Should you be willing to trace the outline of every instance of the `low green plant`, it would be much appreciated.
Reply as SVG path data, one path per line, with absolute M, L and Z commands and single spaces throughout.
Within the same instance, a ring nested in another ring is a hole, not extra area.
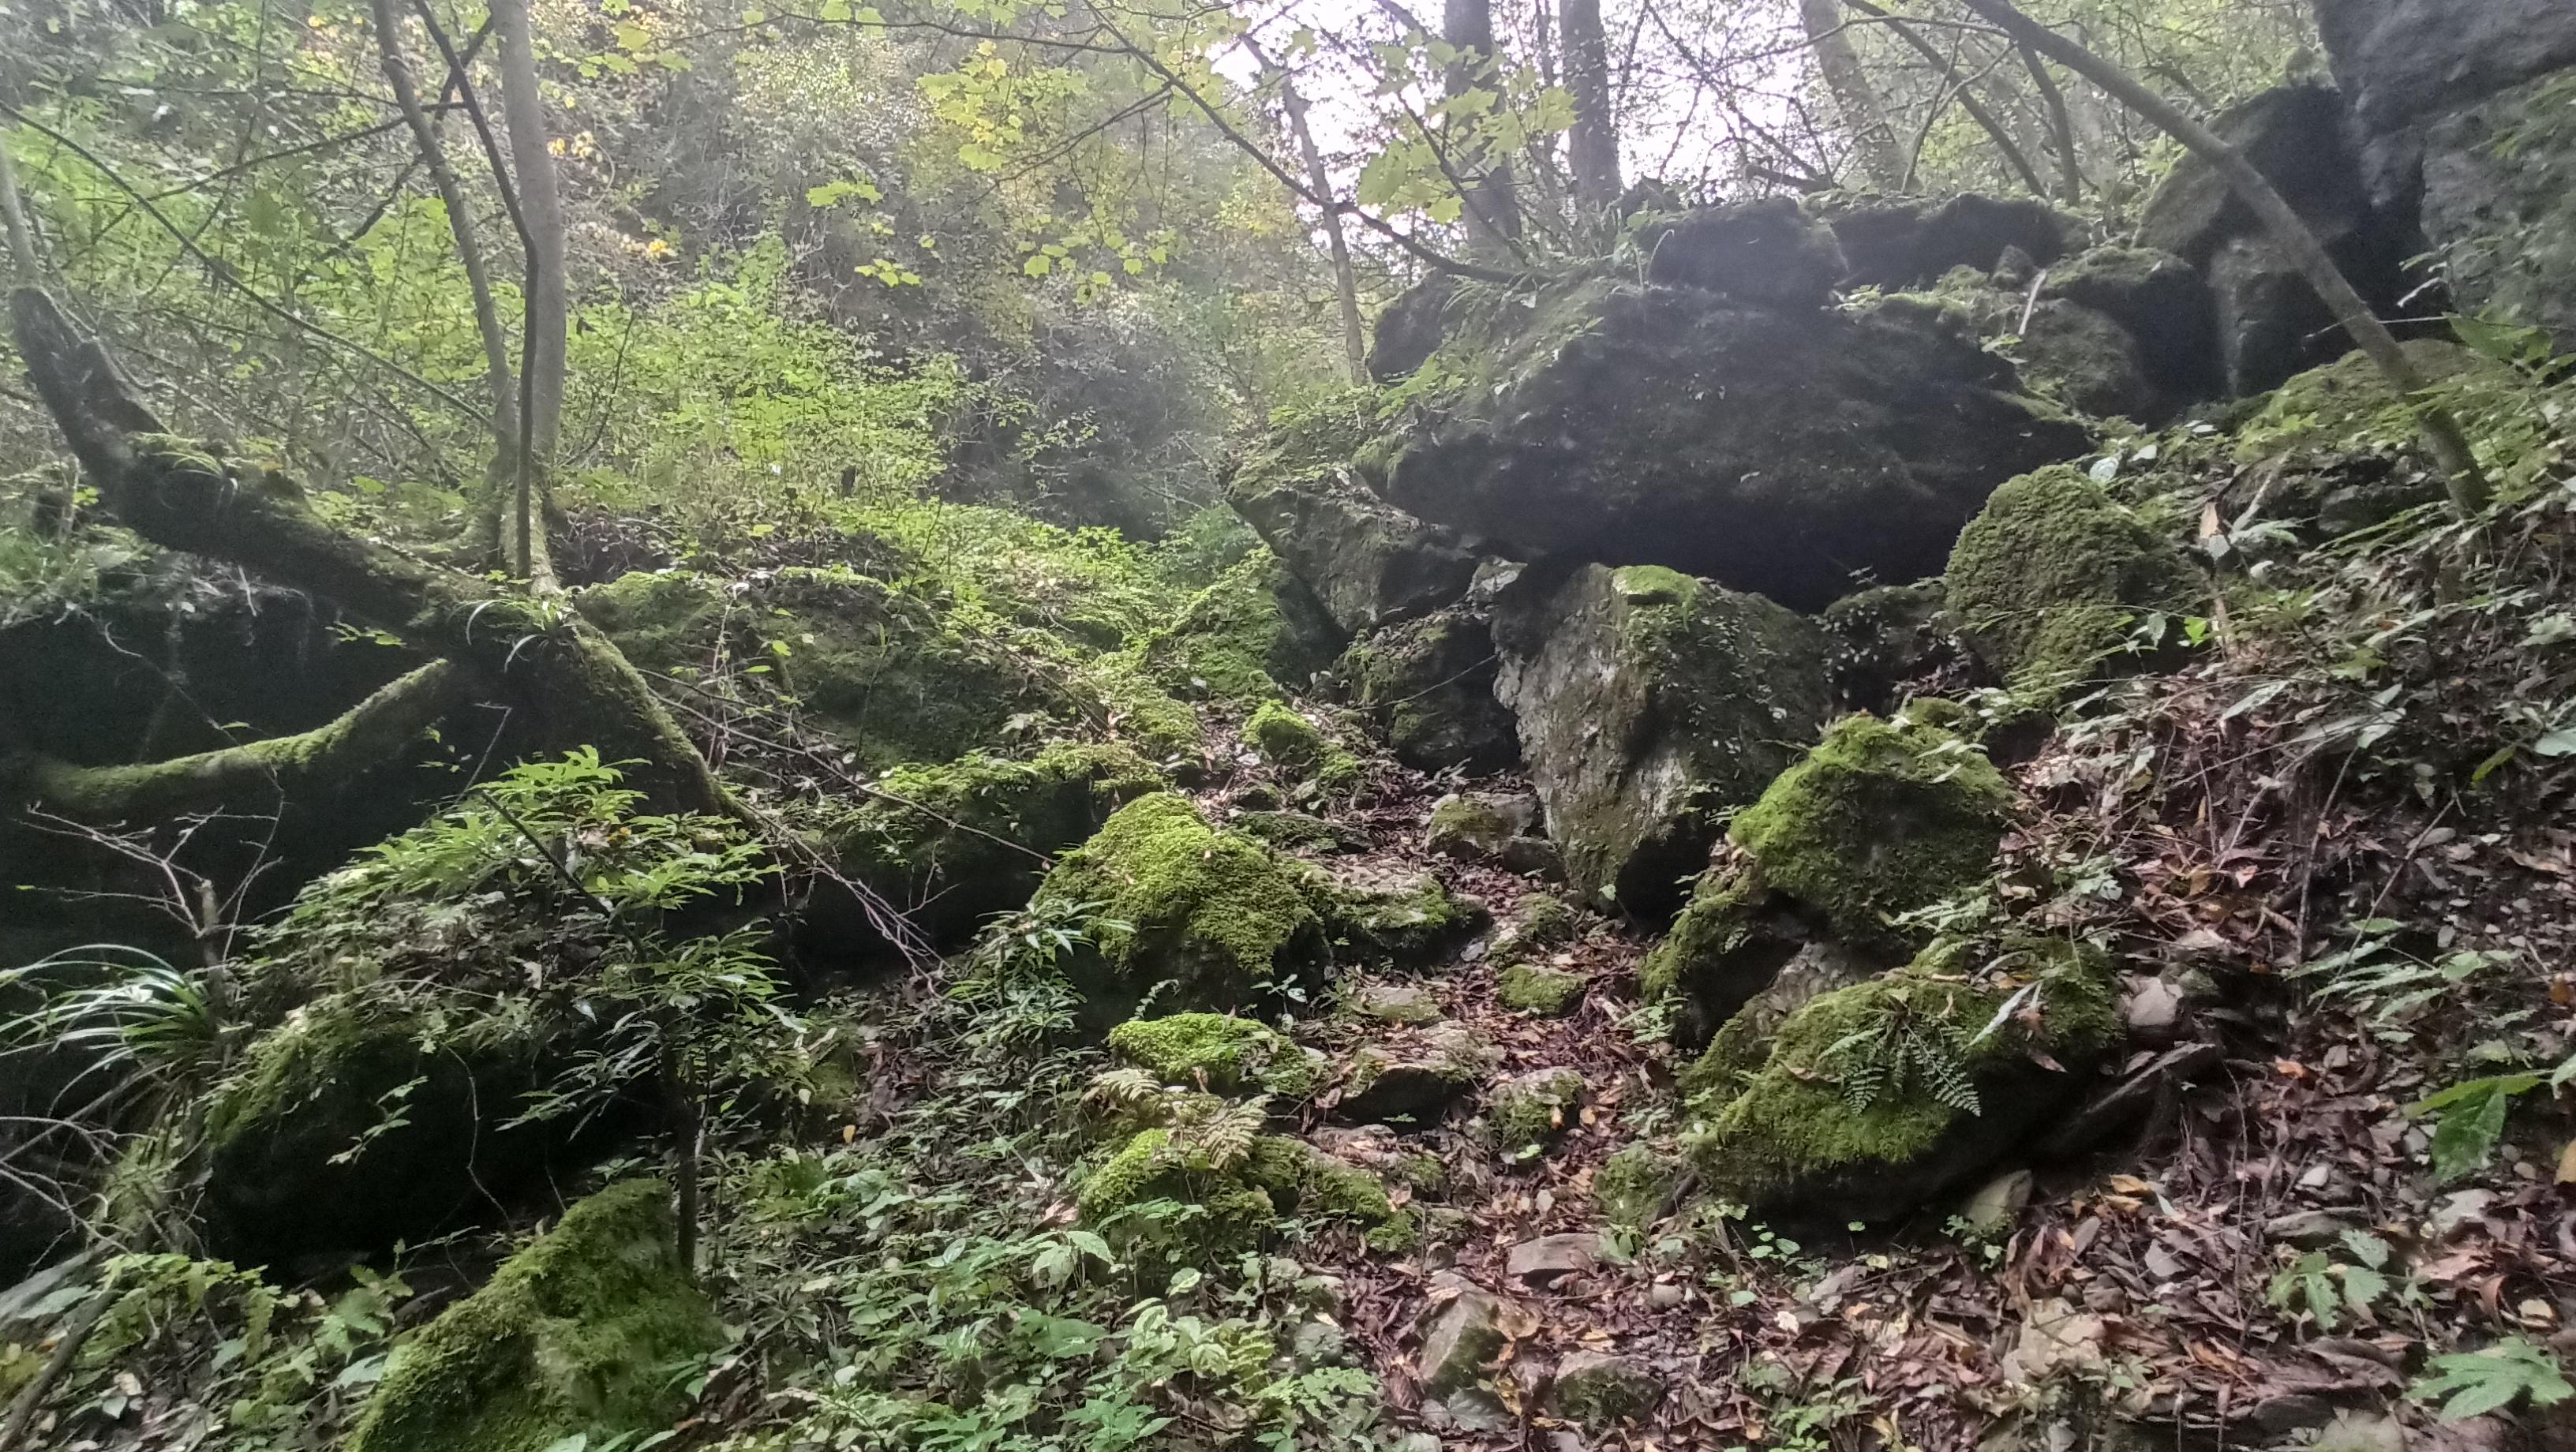
M 2532 1407 L 2551 1407 L 2576 1395 L 2558 1358 L 2549 1349 L 2518 1336 L 2504 1338 L 2481 1350 L 2446 1354 L 2432 1358 L 2428 1371 L 2408 1388 L 2410 1399 L 2439 1405 L 2438 1416 L 2445 1422 L 2460 1421 L 2504 1409 L 2527 1397 Z

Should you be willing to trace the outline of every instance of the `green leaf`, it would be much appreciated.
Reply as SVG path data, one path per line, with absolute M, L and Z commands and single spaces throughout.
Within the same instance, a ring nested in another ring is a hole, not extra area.
M 2528 1394 L 2534 1406 L 2551 1406 L 2576 1394 L 2553 1353 L 2523 1337 L 2508 1337 L 2481 1351 L 2453 1353 L 2434 1358 L 2427 1375 L 2410 1387 L 2408 1395 L 2417 1401 L 2443 1401 L 2439 1415 L 2443 1421 L 2460 1421 L 2504 1408 Z
M 2433 1112 L 2441 1115 L 2431 1139 L 2431 1164 L 2437 1179 L 2448 1183 L 2484 1167 L 2502 1133 L 2511 1099 L 2541 1083 L 2538 1075 L 2523 1074 L 2475 1080 L 2443 1091 L 2416 1105 L 2417 1113 Z
M 634 53 L 641 53 L 651 48 L 653 36 L 645 27 L 630 22 L 618 25 L 613 32 L 616 43 L 624 50 Z
M 2551 731 L 2534 742 L 2531 748 L 2535 754 L 2547 758 L 2556 758 L 2576 753 L 2576 727 L 2568 727 Z

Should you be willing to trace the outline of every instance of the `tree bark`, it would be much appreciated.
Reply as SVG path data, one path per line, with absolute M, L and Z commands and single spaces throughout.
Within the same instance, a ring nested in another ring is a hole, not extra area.
M 1356 274 L 1342 217 L 1331 201 L 1335 193 L 1330 172 L 1308 122 L 1307 104 L 1287 70 L 1273 61 L 1266 51 L 1247 34 L 1244 39 L 1247 50 L 1264 71 L 1278 79 L 1283 110 L 1313 192 L 1324 200 L 1319 207 L 1335 283 L 1348 379 L 1355 385 L 1367 384 L 1365 331 L 1358 298 Z
M 1483 147 L 1463 151 L 1453 146 L 1453 154 L 1472 171 L 1464 197 L 1465 222 L 1470 241 L 1489 253 L 1510 251 L 1521 234 L 1521 217 L 1509 157 L 1486 154 Z M 1459 55 L 1446 72 L 1444 90 L 1453 99 L 1478 89 L 1499 90 L 1491 0 L 1445 0 L 1443 38 Z
M 9 131 L 0 125 L 0 225 L 4 225 L 11 268 L 17 282 L 33 285 L 37 282 L 40 262 L 9 147 Z
M 556 597 L 532 599 L 345 532 L 326 522 L 308 506 L 299 485 L 279 474 L 247 478 L 164 432 L 102 347 L 79 334 L 40 290 L 22 287 L 11 296 L 16 342 L 31 379 L 114 518 L 157 545 L 243 565 L 282 583 L 337 602 L 359 619 L 459 665 L 507 698 L 542 740 L 566 746 L 593 745 L 660 809 L 706 811 L 751 820 L 620 650 Z
M 1573 102 L 1574 118 L 1568 141 L 1568 157 L 1578 206 L 1594 215 L 1605 215 L 1616 207 L 1623 188 L 1616 123 L 1612 111 L 1606 38 L 1601 19 L 1600 0 L 1559 0 L 1558 17 L 1566 86 Z
M 1881 191 L 1894 191 L 1902 185 L 1906 172 L 1903 154 L 1859 54 L 1846 28 L 1839 0 L 1799 0 L 1801 20 L 1830 94 L 1852 139 L 1855 157 L 1864 177 Z
M 515 378 L 490 281 L 488 263 L 471 207 L 445 151 L 436 122 L 423 110 L 402 46 L 400 23 L 392 0 L 370 0 L 382 68 L 448 214 L 450 228 L 469 285 L 477 328 L 484 349 L 494 437 L 493 481 L 513 478 L 519 428 Z
M 2427 381 L 2383 322 L 2370 309 L 2313 232 L 2257 168 L 2205 126 L 2186 115 L 2115 64 L 2024 14 L 2009 0 L 1961 0 L 1970 9 L 2013 38 L 2085 77 L 2172 137 L 2213 168 L 2257 217 L 2351 338 L 2413 410 L 2427 450 L 2444 473 L 2451 504 L 2462 517 L 2480 513 L 2491 500 L 2492 490 L 2458 421 L 2444 407 L 2424 397 Z
M 539 501 L 554 463 L 565 380 L 567 313 L 564 225 L 542 95 L 539 88 L 526 0 L 495 0 L 491 11 L 499 40 L 503 114 L 520 211 L 527 231 L 527 313 L 523 339 L 520 478 L 517 501 L 516 546 L 520 576 L 550 586 L 550 573 L 538 570 Z

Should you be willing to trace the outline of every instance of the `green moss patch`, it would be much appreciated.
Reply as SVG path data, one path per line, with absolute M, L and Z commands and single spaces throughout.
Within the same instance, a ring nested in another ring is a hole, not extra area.
M 1211 1247 L 1256 1243 L 1282 1215 L 1346 1219 L 1370 1228 L 1372 1246 L 1396 1250 L 1411 1242 L 1411 1223 L 1392 1204 L 1381 1179 L 1288 1136 L 1264 1135 L 1221 1162 L 1210 1147 L 1189 1143 L 1163 1128 L 1142 1130 L 1084 1179 L 1077 1194 L 1078 1210 L 1087 1223 L 1112 1224 L 1149 1201 L 1171 1201 L 1200 1210 L 1190 1228 L 1191 1238 Z
M 1571 1126 L 1586 1089 L 1580 1073 L 1568 1068 L 1552 1068 L 1525 1073 L 1496 1085 L 1487 1099 L 1486 1113 L 1496 1146 L 1508 1155 L 1527 1156 L 1540 1152 Z
M 667 1187 L 639 1179 L 614 1186 L 575 1205 L 556 1228 L 512 1255 L 483 1289 L 450 1308 L 399 1347 L 348 1444 L 349 1452 L 540 1452 L 567 1437 L 586 1434 L 594 1445 L 664 1430 L 686 1409 L 687 1398 L 674 1389 L 673 1366 L 722 1346 L 724 1331 L 673 1250 Z
M 1988 956 L 1957 945 L 1936 945 L 1907 967 L 1809 1001 L 1782 1023 L 1755 1066 L 1731 1074 L 1701 1076 L 1717 1106 L 1690 1149 L 1711 1192 L 1760 1209 L 1806 1210 L 1840 1219 L 1893 1219 L 1991 1162 L 2051 1113 L 2070 1106 L 2083 1087 L 2077 1075 L 2117 1049 L 2123 1037 L 2107 962 L 2099 952 L 2058 939 L 2021 939 Z M 1733 1065 L 1751 1061 L 1746 1045 L 1721 1042 Z
M 1288 1098 L 1310 1097 L 1320 1084 L 1324 1066 L 1299 1046 L 1258 1021 L 1221 1014 L 1196 1012 L 1132 1021 L 1111 1029 L 1107 1041 L 1110 1052 L 1174 1084 L 1195 1084 L 1220 1094 L 1249 1088 Z
M 1213 829 L 1185 797 L 1155 792 L 1121 807 L 1090 840 L 1060 860 L 1039 889 L 1041 898 L 1093 906 L 1098 916 L 1128 927 L 1093 947 L 1078 978 L 1097 1012 L 1121 1020 L 1152 988 L 1169 983 L 1175 1006 L 1225 1008 L 1249 1000 L 1258 985 L 1282 984 L 1315 975 L 1330 956 L 1323 920 L 1311 904 L 1302 871 L 1255 840 Z
M 1304 685 L 1339 654 L 1346 642 L 1313 596 L 1265 548 L 1230 568 L 1192 601 L 1176 622 L 1147 641 L 1144 661 L 1157 680 L 1172 691 L 1198 699 L 1211 699 L 1250 707 Z
M 1582 976 L 1549 968 L 1517 964 L 1502 970 L 1497 983 L 1497 1000 L 1506 1008 L 1543 1017 L 1557 1017 L 1569 1012 L 1581 999 L 1586 981 Z
M 1945 577 L 1947 601 L 1973 649 L 2014 680 L 2039 685 L 2084 675 L 2122 645 L 2137 613 L 2191 608 L 2204 592 L 2197 576 L 2177 550 L 2083 473 L 2070 467 L 2053 467 L 2007 481 L 1961 533 Z

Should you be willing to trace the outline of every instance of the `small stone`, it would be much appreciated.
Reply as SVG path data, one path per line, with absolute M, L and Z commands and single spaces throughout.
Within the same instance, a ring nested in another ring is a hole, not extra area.
M 1508 1253 L 1506 1267 L 1510 1278 L 1535 1287 L 1545 1286 L 1567 1275 L 1589 1273 L 1598 1267 L 1601 1241 L 1599 1235 L 1588 1232 L 1574 1232 L 1545 1236 L 1515 1245 Z
M 1463 1025 L 1443 1022 L 1418 1030 L 1400 1029 L 1385 1039 L 1360 1047 L 1352 1056 L 1337 1108 L 1344 1119 L 1362 1123 L 1387 1123 L 1401 1120 L 1420 1127 L 1470 1090 L 1487 1072 L 1494 1056 L 1490 1047 Z
M 1425 847 L 1430 852 L 1469 862 L 1498 862 L 1514 840 L 1527 836 L 1538 820 L 1541 808 L 1535 796 L 1524 794 L 1451 794 L 1435 802 L 1426 830 Z
M 1507 1431 L 1516 1425 L 1515 1417 L 1495 1394 L 1480 1387 L 1464 1387 L 1438 1403 L 1451 1426 L 1470 1432 L 1490 1434 Z
M 1452 1293 L 1448 1299 L 1428 1309 L 1423 1322 L 1416 1370 L 1427 1393 L 1441 1397 L 1475 1384 L 1486 1363 L 1502 1348 L 1506 1339 L 1501 1326 L 1502 1304 L 1498 1298 L 1448 1271 L 1435 1274 L 1431 1283 L 1435 1294 Z
M 2285 1393 L 2258 1400 L 2250 1411 L 2250 1419 L 2266 1433 L 2275 1436 L 2323 1425 L 2335 1415 L 2335 1405 L 2321 1396 L 2310 1393 Z
M 1547 881 L 1561 881 L 1564 876 L 1564 865 L 1561 853 L 1554 843 L 1544 838 L 1525 836 L 1512 839 L 1505 843 L 1497 859 L 1497 865 L 1510 872 Z
M 1645 1416 L 1660 1402 L 1666 1390 L 1663 1380 L 1633 1358 L 1588 1350 L 1569 1352 L 1558 1365 L 1547 1403 L 1557 1413 L 1594 1430 Z
M 2183 1007 L 2182 993 L 2177 986 L 2162 978 L 2140 977 L 2132 980 L 2130 988 L 2121 1005 L 2121 1010 L 2133 1040 L 2144 1047 L 2161 1049 L 2169 1046 L 2178 1038 Z
M 1569 1012 L 1582 997 L 1586 980 L 1580 975 L 1556 969 L 1526 965 L 1515 965 L 1502 971 L 1497 984 L 1497 999 L 1505 1008 L 1542 1017 L 1557 1017 Z
M 2484 1216 L 2496 1198 L 2493 1191 L 2473 1189 L 2446 1196 L 2434 1210 L 2430 1219 L 2432 1239 L 2447 1242 Z
M 2320 1431 L 2311 1446 L 2311 1452 L 2406 1452 L 2410 1441 L 2404 1426 L 2393 1417 L 2351 1410 L 2339 1411 Z
M 2328 1210 L 2304 1210 L 2276 1216 L 2266 1222 L 2264 1232 L 2267 1238 L 2306 1249 L 2320 1249 L 2337 1244 L 2346 1233 L 2358 1227 L 2343 1215 Z
M 1676 1283 L 1659 1282 L 1649 1288 L 1649 1304 L 1660 1310 L 1668 1310 L 1682 1305 L 1688 1297 L 1684 1287 Z
M 2030 1203 L 2035 1178 L 2030 1170 L 2020 1169 L 1996 1177 L 1985 1184 L 1963 1204 L 1960 1214 L 1971 1230 L 1980 1235 L 1992 1236 L 2009 1227 Z
M 1524 1154 L 1547 1146 L 1570 1125 L 1584 1094 L 1584 1082 L 1579 1072 L 1565 1068 L 1546 1068 L 1518 1075 L 1494 1087 L 1487 1101 L 1487 1118 L 1494 1132 L 1496 1147 L 1508 1154 Z
M 1416 984 L 1379 983 L 1365 986 L 1357 996 L 1354 1007 L 1359 1014 L 1385 1023 L 1415 1026 L 1427 1025 L 1439 1021 L 1443 1015 L 1437 1000 L 1427 988 Z

